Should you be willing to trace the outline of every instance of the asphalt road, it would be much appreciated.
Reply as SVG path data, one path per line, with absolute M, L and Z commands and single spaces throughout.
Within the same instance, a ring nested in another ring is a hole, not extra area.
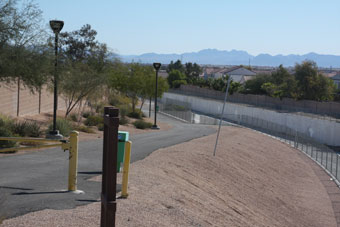
M 84 205 L 92 202 L 99 201 L 101 189 L 101 183 L 86 180 L 92 177 L 101 174 L 102 166 L 102 140 L 98 139 L 93 141 L 80 142 L 79 147 L 78 172 L 78 189 L 83 190 L 86 194 L 77 194 L 66 192 L 68 175 L 68 151 L 64 152 L 59 148 L 0 158 L 0 215 L 9 218 L 23 215 L 27 213 L 44 209 L 69 209 L 80 205 Z M 158 119 L 163 122 L 171 124 L 173 128 L 167 131 L 156 131 L 131 136 L 132 146 L 132 154 L 131 161 L 133 162 L 144 158 L 157 149 L 173 145 L 214 133 L 216 130 L 208 126 L 202 125 L 187 124 L 159 114 Z M 117 189 L 120 190 L 120 184 Z

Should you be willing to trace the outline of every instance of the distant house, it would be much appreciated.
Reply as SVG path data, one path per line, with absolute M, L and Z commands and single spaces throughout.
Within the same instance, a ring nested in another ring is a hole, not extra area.
M 256 74 L 256 73 L 241 66 L 230 69 L 231 70 L 225 71 L 225 74 L 227 74 L 231 77 L 234 82 L 244 83 L 248 80 L 253 78 Z
M 165 78 L 165 80 L 168 76 L 168 72 L 167 74 L 166 70 L 159 70 L 158 76 L 159 75 L 161 77 Z
M 218 67 L 207 67 L 203 69 L 203 78 L 206 79 L 211 78 L 215 79 L 220 78 L 224 75 L 219 72 L 222 70 L 222 69 Z
M 241 66 L 235 66 L 237 67 L 221 68 L 208 68 L 204 69 L 204 77 L 205 79 L 212 78 L 217 79 L 223 77 L 221 76 L 230 75 L 234 82 L 236 82 L 243 83 L 250 79 L 251 79 L 258 74 Z
M 329 78 L 333 80 L 338 90 L 339 88 L 340 90 L 340 73 L 338 73 L 334 76 Z

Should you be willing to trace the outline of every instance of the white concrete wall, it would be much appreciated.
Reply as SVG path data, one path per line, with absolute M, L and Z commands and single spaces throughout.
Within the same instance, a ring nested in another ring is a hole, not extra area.
M 241 81 L 243 77 L 243 75 L 230 75 L 230 76 L 234 82 L 241 82 Z
M 333 146 L 340 146 L 340 124 L 339 122 L 315 118 L 307 116 L 290 113 L 280 113 L 275 111 L 231 103 L 227 103 L 224 112 L 224 118 L 238 118 L 234 115 L 243 115 L 260 119 L 282 125 L 284 125 L 299 132 L 310 136 L 319 142 Z M 163 97 L 190 103 L 193 110 L 212 115 L 220 115 L 223 105 L 223 101 L 202 98 L 171 93 L 165 93 Z

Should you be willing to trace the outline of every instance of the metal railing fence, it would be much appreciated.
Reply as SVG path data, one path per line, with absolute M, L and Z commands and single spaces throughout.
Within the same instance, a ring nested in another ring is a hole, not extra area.
M 228 102 L 251 105 L 262 108 L 272 109 L 278 111 L 301 112 L 305 114 L 313 115 L 313 117 L 324 119 L 337 120 L 339 121 L 340 117 L 340 102 L 321 102 L 309 100 L 296 100 L 289 98 L 283 98 L 281 101 L 279 98 L 275 98 L 263 95 L 242 94 L 238 93 L 233 94 L 228 96 Z M 213 99 L 222 100 L 224 99 L 224 92 L 199 87 L 190 85 L 183 85 L 178 89 L 172 89 L 168 92 L 194 96 Z
M 224 124 L 232 124 L 253 129 L 260 132 L 270 135 L 279 140 L 301 151 L 321 166 L 335 181 L 340 186 L 340 166 L 339 154 L 329 147 L 317 141 L 310 135 L 306 128 L 306 133 L 302 133 L 293 128 L 284 125 L 247 115 L 237 114 L 226 114 L 223 116 Z M 219 122 L 217 113 L 215 116 L 208 116 L 192 111 L 189 103 L 184 104 L 181 102 L 176 102 L 176 100 L 167 100 L 159 103 L 160 107 L 160 111 L 184 120 L 189 123 L 195 123 L 217 125 Z

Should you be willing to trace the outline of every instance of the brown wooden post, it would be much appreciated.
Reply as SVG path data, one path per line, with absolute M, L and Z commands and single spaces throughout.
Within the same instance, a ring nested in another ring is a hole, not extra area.
M 20 110 L 20 77 L 18 77 L 17 84 L 17 116 L 19 116 Z
M 104 125 L 103 158 L 102 183 L 101 206 L 101 227 L 115 227 L 116 200 L 116 196 L 117 164 L 118 140 L 119 114 L 119 109 L 114 108 L 110 107 L 104 107 Z
M 41 86 L 39 89 L 39 103 L 38 112 L 40 115 L 41 111 Z

